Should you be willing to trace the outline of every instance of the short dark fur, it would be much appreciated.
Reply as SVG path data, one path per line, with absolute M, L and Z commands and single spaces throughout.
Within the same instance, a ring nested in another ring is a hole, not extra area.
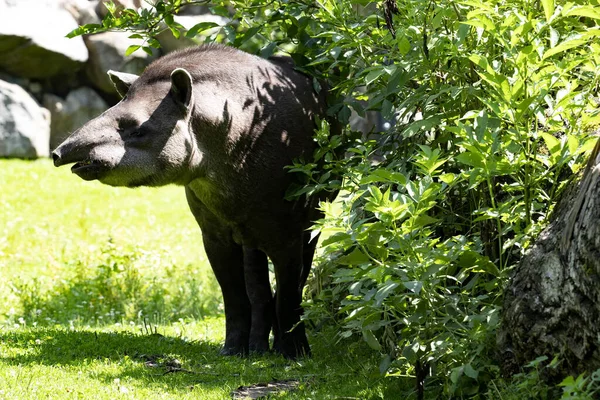
M 197 47 L 193 47 L 187 48 L 170 53 L 156 60 L 148 66 L 144 72 L 140 77 L 143 84 L 150 85 L 159 82 L 169 82 L 171 71 L 175 68 L 183 68 L 190 72 L 194 82 L 209 81 L 227 81 L 228 74 L 224 71 L 223 72 L 221 63 L 225 55 L 227 58 L 227 63 L 239 66 L 243 70 L 246 66 L 254 64 L 258 61 L 263 59 L 237 50 L 233 48 L 217 44 L 210 44 Z
M 179 184 L 184 186 L 189 206 L 202 231 L 205 250 L 223 293 L 226 318 L 226 336 L 223 354 L 244 354 L 250 351 L 263 352 L 269 350 L 269 334 L 273 329 L 273 349 L 290 358 L 310 352 L 303 325 L 300 321 L 302 290 L 309 272 L 317 240 L 308 231 L 313 221 L 322 215 L 316 205 L 325 196 L 286 201 L 284 196 L 294 178 L 284 168 L 300 157 L 309 160 L 316 146 L 312 138 L 316 115 L 326 119 L 325 92 L 314 93 L 312 79 L 294 70 L 291 60 L 280 57 L 270 61 L 224 46 L 210 45 L 174 52 L 153 62 L 139 78 L 112 72 L 111 79 L 125 97 L 123 101 L 70 136 L 53 154 L 56 166 L 76 162 L 73 171 L 83 178 L 119 186 Z M 273 262 L 277 284 L 276 294 L 272 293 L 269 281 L 267 257 Z

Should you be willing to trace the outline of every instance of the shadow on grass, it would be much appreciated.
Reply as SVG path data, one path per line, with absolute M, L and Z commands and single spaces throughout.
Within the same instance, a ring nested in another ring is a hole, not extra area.
M 192 341 L 155 334 L 144 335 L 125 332 L 103 332 L 83 330 L 72 330 L 56 328 L 37 328 L 5 332 L 0 332 L 0 341 L 6 349 L 0 357 L 0 364 L 16 366 L 38 365 L 55 367 L 60 366 L 76 375 L 81 370 L 107 384 L 111 384 L 117 379 L 130 381 L 139 386 L 155 385 L 162 388 L 166 385 L 171 389 L 190 389 L 197 385 L 212 386 L 229 390 L 238 386 L 242 380 L 240 371 L 245 370 L 250 360 L 237 357 L 224 357 L 219 355 L 220 345 L 208 342 Z M 118 368 L 105 368 L 109 364 Z
M 312 337 L 313 347 L 313 358 L 290 361 L 271 354 L 243 358 L 219 355 L 220 344 L 152 334 L 136 334 L 128 332 L 103 332 L 91 330 L 72 330 L 60 328 L 27 328 L 11 331 L 0 331 L 0 366 L 25 367 L 40 365 L 64 370 L 66 380 L 77 381 L 81 373 L 106 385 L 113 385 L 117 380 L 139 388 L 144 388 L 177 396 L 194 391 L 201 398 L 207 393 L 213 393 L 212 398 L 229 397 L 231 392 L 241 386 L 293 380 L 298 382 L 297 388 L 286 394 L 286 398 L 302 399 L 307 397 L 324 398 L 337 398 L 346 396 L 362 398 L 388 398 L 386 394 L 398 392 L 400 382 L 385 380 L 377 371 L 377 359 L 361 345 L 357 349 L 342 343 L 334 344 L 325 336 Z

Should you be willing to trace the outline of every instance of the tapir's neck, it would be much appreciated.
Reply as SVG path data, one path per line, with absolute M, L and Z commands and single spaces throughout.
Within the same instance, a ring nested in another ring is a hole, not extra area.
M 203 151 L 199 142 L 197 132 L 194 128 L 191 119 L 188 123 L 188 131 L 190 135 L 188 145 L 189 147 L 187 161 L 181 168 L 181 172 L 179 181 L 175 183 L 185 186 L 187 186 L 193 181 L 199 178 L 202 178 L 206 176 L 206 169 L 203 162 L 205 152 Z

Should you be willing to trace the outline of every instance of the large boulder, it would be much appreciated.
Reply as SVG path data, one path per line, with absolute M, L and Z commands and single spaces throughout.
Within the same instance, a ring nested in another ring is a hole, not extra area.
M 51 115 L 50 149 L 52 150 L 58 146 L 68 135 L 90 120 L 96 117 L 108 108 L 107 104 L 92 88 L 83 87 L 70 92 L 65 99 L 55 95 L 49 94 L 44 95 L 43 105 L 50 111 Z
M 50 113 L 38 105 L 36 101 L 20 86 L 0 80 L 0 157 L 33 158 L 49 155 L 50 117 Z
M 65 76 L 76 73 L 83 65 L 88 57 L 88 52 L 81 36 L 71 39 L 65 38 L 66 34 L 78 26 L 71 14 L 61 7 L 59 1 L 29 0 L 0 0 L 0 69 L 19 77 L 42 79 L 58 75 Z
M 96 0 L 61 0 L 62 7 L 69 12 L 79 25 L 92 24 L 100 24 L 101 20 L 100 16 L 96 12 L 96 7 L 99 2 Z
M 140 50 L 129 56 L 125 56 L 125 52 L 130 45 L 140 44 L 141 41 L 127 38 L 131 34 L 124 32 L 105 32 L 97 34 L 91 35 L 85 38 L 85 42 L 89 50 L 89 61 L 86 67 L 86 73 L 91 83 L 98 89 L 105 93 L 112 94 L 116 93 L 114 87 L 111 82 L 106 73 L 109 70 L 113 70 L 135 74 L 140 74 L 149 63 L 158 56 L 158 50 L 151 56 Z

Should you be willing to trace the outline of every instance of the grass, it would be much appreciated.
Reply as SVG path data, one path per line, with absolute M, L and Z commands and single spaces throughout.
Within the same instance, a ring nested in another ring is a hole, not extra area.
M 182 188 L 138 189 L 111 188 L 95 182 L 84 182 L 71 175 L 68 168 L 55 169 L 48 160 L 29 161 L 0 160 L 0 399 L 74 398 L 213 399 L 230 398 L 235 388 L 277 381 L 293 380 L 297 389 L 272 394 L 271 398 L 301 399 L 348 398 L 394 398 L 398 390 L 410 390 L 414 380 L 403 378 L 383 379 L 377 368 L 379 358 L 363 344 L 338 339 L 330 326 L 309 332 L 313 358 L 289 361 L 277 356 L 223 357 L 218 354 L 224 335 L 224 321 L 219 290 L 202 249 L 200 232 L 187 207 Z

